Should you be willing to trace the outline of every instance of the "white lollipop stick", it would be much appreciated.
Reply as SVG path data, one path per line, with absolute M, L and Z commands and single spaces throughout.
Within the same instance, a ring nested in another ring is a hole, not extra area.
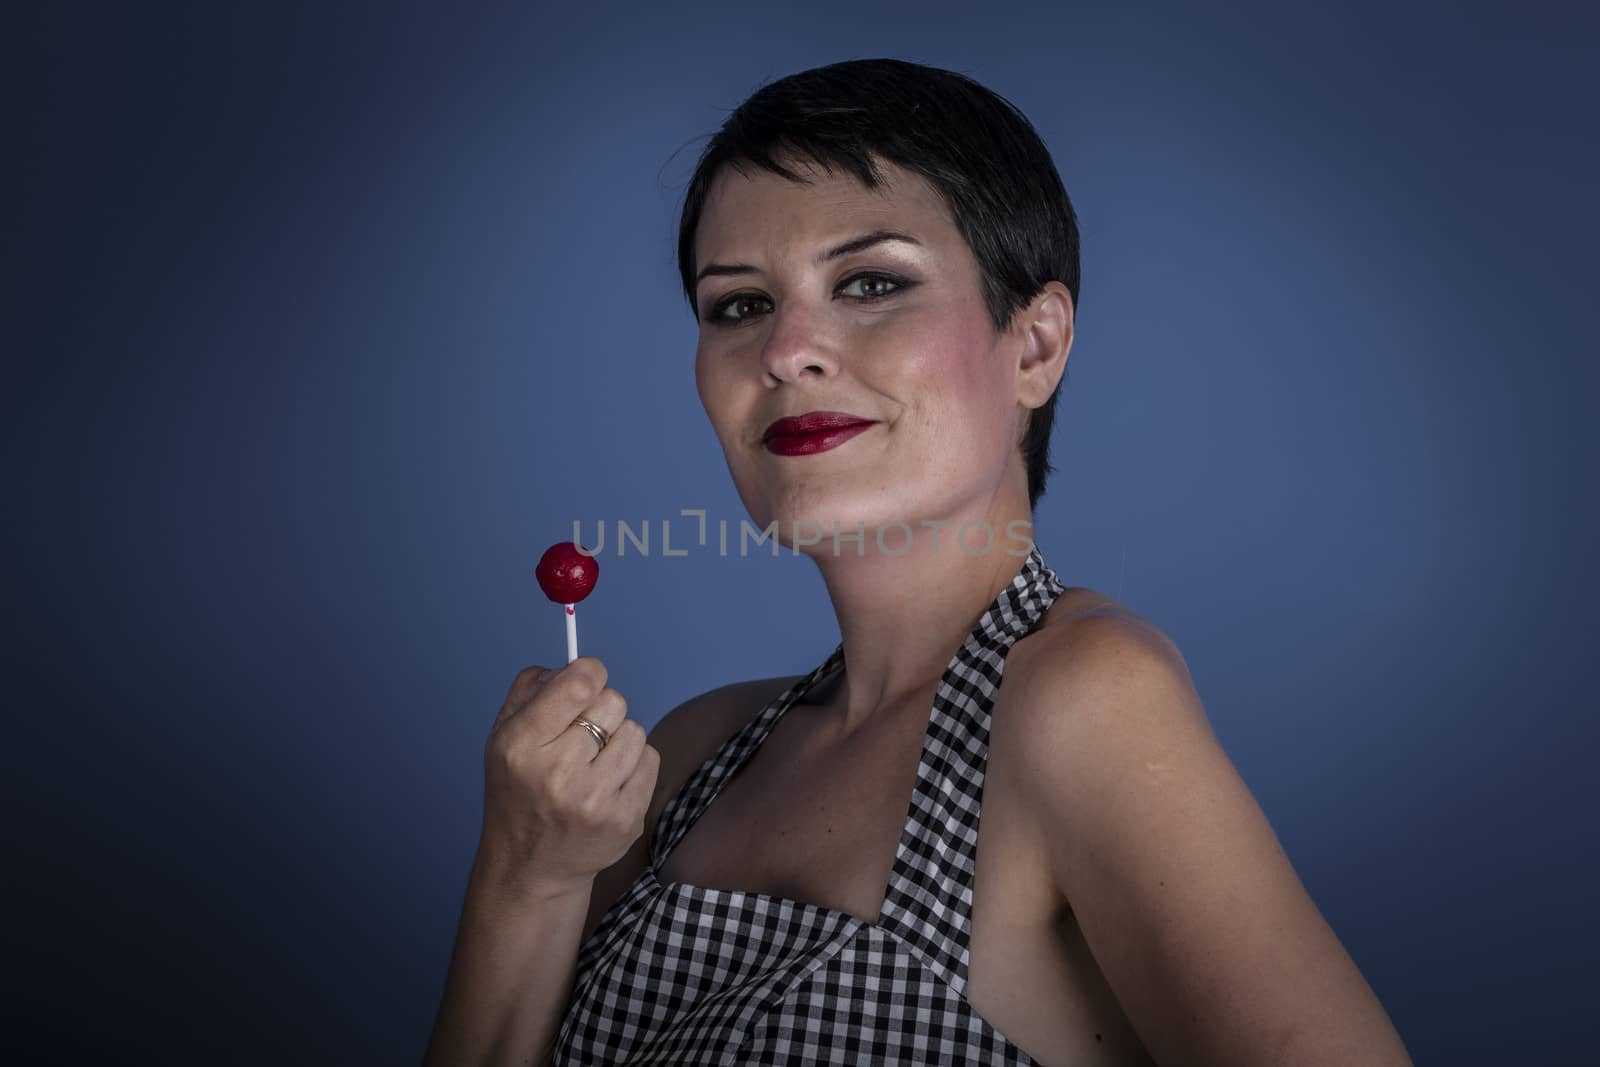
M 568 661 L 569 665 L 578 657 L 577 634 L 575 618 L 575 604 L 564 604 L 565 613 Z

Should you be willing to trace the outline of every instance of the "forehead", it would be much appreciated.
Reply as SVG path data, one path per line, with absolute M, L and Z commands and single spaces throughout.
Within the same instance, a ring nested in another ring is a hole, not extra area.
M 880 159 L 875 159 L 881 181 L 876 189 L 870 189 L 847 170 L 837 167 L 830 173 L 815 164 L 785 158 L 781 164 L 808 179 L 803 183 L 794 182 L 747 162 L 744 173 L 729 164 L 722 167 L 710 186 L 696 234 L 696 260 L 703 264 L 711 258 L 735 257 L 752 246 L 769 247 L 795 242 L 806 244 L 880 227 L 908 230 L 930 245 L 941 245 L 960 238 L 939 189 L 921 175 Z

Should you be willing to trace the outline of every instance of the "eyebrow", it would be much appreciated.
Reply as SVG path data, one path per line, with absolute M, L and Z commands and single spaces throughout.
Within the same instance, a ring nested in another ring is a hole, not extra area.
M 880 229 L 850 239 L 830 249 L 818 256 L 815 262 L 819 265 L 887 241 L 899 241 L 922 247 L 922 242 L 910 234 L 890 229 Z M 724 264 L 712 263 L 700 270 L 696 278 L 696 287 L 707 277 L 735 275 L 757 272 L 757 268 L 746 264 Z

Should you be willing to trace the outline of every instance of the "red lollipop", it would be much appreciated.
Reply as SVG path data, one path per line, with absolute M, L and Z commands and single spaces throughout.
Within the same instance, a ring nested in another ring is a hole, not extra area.
M 565 609 L 569 663 L 577 658 L 575 604 L 591 594 L 598 578 L 598 561 L 596 557 L 584 555 L 573 541 L 554 544 L 545 552 L 536 568 L 536 578 L 542 590 L 551 601 L 563 605 Z

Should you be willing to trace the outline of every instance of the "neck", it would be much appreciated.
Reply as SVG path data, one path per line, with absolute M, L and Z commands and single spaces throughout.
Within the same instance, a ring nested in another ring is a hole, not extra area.
M 897 556 L 879 552 L 873 530 L 867 531 L 862 556 L 853 542 L 843 544 L 835 555 L 831 539 L 826 537 L 812 554 L 824 580 L 840 629 L 846 667 L 828 687 L 829 722 L 837 736 L 849 736 L 884 709 L 934 690 L 950 662 L 983 613 L 1023 566 L 1032 537 L 1031 512 L 1023 507 L 996 507 L 950 520 L 946 526 L 915 526 L 908 549 L 898 552 L 907 535 L 904 526 L 892 526 L 884 531 L 883 541 Z M 963 523 L 970 523 L 964 542 L 957 539 Z M 990 529 L 994 540 L 984 552 Z

